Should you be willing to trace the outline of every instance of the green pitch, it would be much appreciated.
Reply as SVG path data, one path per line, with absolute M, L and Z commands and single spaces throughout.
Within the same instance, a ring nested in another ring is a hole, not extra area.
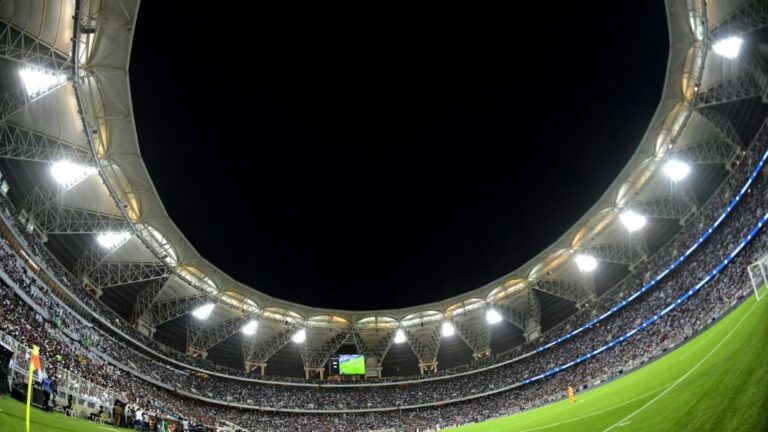
M 339 367 L 341 375 L 365 375 L 365 358 L 362 356 L 358 356 L 344 362 L 340 362 Z
M 622 378 L 587 392 L 577 394 L 577 404 L 571 405 L 563 401 L 520 414 L 454 429 L 459 432 L 607 431 L 768 431 L 768 319 L 768 297 L 756 303 L 753 295 L 738 308 L 710 329 L 668 355 Z M 127 430 L 78 419 L 68 418 L 58 413 L 45 413 L 33 407 L 32 416 L 32 432 L 98 432 Z M 24 404 L 6 397 L 0 400 L 0 432 L 24 432 Z
M 108 424 L 103 425 L 82 419 L 70 418 L 60 413 L 47 413 L 37 408 L 33 407 L 31 411 L 31 432 L 111 432 L 117 431 L 121 432 L 128 431 L 130 429 L 118 428 Z M 5 432 L 25 432 L 25 405 L 7 396 L 0 400 L 0 431 Z
M 617 432 L 642 431 L 768 431 L 768 314 L 768 297 L 756 302 L 754 295 L 714 326 L 666 356 L 624 377 L 576 396 L 577 402 L 571 405 L 565 400 L 519 414 L 453 429 L 457 432 L 491 432 L 610 431 Z M 767 291 L 763 286 L 761 297 Z

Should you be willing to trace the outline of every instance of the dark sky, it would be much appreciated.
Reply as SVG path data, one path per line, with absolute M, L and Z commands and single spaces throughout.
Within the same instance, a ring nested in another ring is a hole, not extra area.
M 143 158 L 168 212 L 185 235 L 205 258 L 237 279 L 271 295 L 311 305 L 351 309 L 369 309 L 407 306 L 442 299 L 480 286 L 517 268 L 560 236 L 598 199 L 632 155 L 659 101 L 668 51 L 664 1 L 623 2 L 613 0 L 520 6 L 509 2 L 506 9 L 416 11 L 411 9 L 278 11 L 180 7 L 178 2 L 142 2 L 132 51 L 131 74 L 134 109 Z

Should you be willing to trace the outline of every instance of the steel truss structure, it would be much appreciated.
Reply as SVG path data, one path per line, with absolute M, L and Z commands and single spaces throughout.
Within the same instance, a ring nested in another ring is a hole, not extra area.
M 311 331 L 307 328 L 307 339 L 300 347 L 300 353 L 305 369 L 311 369 L 315 370 L 323 368 L 330 358 L 348 338 L 352 334 L 350 328 L 336 329 L 330 327 L 327 331 L 331 333 L 331 337 L 323 337 L 317 333 L 327 333 L 326 331 L 318 329 Z
M 696 164 L 730 164 L 739 153 L 734 145 L 722 137 L 717 137 L 697 141 L 689 144 L 675 151 L 675 156 L 686 162 Z
M 695 99 L 694 106 L 698 109 L 708 108 L 716 105 L 733 102 L 754 97 L 763 97 L 768 89 L 768 78 L 760 71 L 749 68 L 744 68 L 740 73 L 731 76 L 700 91 Z
M 206 295 L 189 295 L 191 296 L 180 297 L 165 301 L 153 303 L 143 315 L 141 319 L 146 322 L 149 326 L 155 327 L 161 324 L 172 320 L 191 312 L 193 310 L 208 303 L 210 300 Z
M 580 279 L 565 279 L 543 278 L 531 282 L 531 286 L 535 289 L 578 303 L 595 297 L 594 286 L 589 279 L 584 278 Z
M 243 354 L 245 361 L 246 369 L 250 370 L 255 365 L 266 365 L 270 357 L 278 351 L 289 342 L 294 334 L 300 326 L 288 324 L 285 328 L 276 332 L 261 343 L 249 338 L 244 339 L 243 346 Z
M 11 24 L 4 20 L 0 20 L 0 57 L 68 75 L 72 73 L 72 65 L 69 59 L 70 56 L 58 51 L 37 37 Z
M 222 342 L 242 329 L 242 327 L 253 318 L 249 315 L 242 314 L 212 325 L 206 325 L 206 322 L 190 324 L 187 328 L 187 352 L 195 351 L 207 353 L 209 349 Z
M 145 261 L 123 261 L 113 252 L 89 248 L 76 264 L 74 274 L 100 289 L 145 281 L 148 286 L 137 296 L 132 315 L 133 323 L 155 326 L 179 317 L 206 303 L 217 300 L 236 314 L 218 323 L 193 323 L 186 331 L 188 349 L 204 353 L 236 333 L 250 319 L 257 318 L 256 314 L 220 300 L 229 283 L 221 283 L 219 295 L 207 290 L 181 270 L 190 262 L 201 262 L 182 254 L 189 262 L 172 262 L 157 243 L 139 211 L 130 214 L 131 204 L 151 183 L 138 180 L 139 192 L 124 180 L 122 168 L 112 161 L 96 161 L 97 149 L 108 148 L 109 127 L 120 121 L 131 122 L 130 103 L 124 103 L 118 108 L 101 105 L 108 90 L 99 79 L 125 72 L 115 69 L 99 77 L 88 56 L 99 48 L 91 43 L 98 31 L 131 28 L 131 13 L 108 20 L 99 15 L 107 8 L 83 8 L 73 22 L 75 33 L 72 55 L 56 50 L 43 39 L 0 19 L 0 58 L 72 75 L 78 110 L 89 148 L 84 149 L 58 138 L 14 124 L 8 119 L 32 102 L 21 89 L 0 95 L 0 157 L 32 162 L 52 162 L 63 159 L 98 168 L 102 184 L 122 215 L 118 217 L 91 209 L 66 207 L 59 204 L 64 188 L 56 185 L 38 186 L 25 200 L 22 209 L 40 231 L 50 234 L 130 232 L 151 252 L 152 258 Z M 482 314 L 486 307 L 493 307 L 510 323 L 532 337 L 539 332 L 542 312 L 535 291 L 541 291 L 581 305 L 596 296 L 592 278 L 554 270 L 543 275 L 521 272 L 527 286 L 524 301 L 515 296 L 498 299 L 489 295 L 494 287 L 471 294 L 484 302 L 483 306 L 466 313 L 451 315 L 446 311 L 441 319 L 402 328 L 422 370 L 436 370 L 440 341 L 440 325 L 447 320 L 453 323 L 459 336 L 478 357 L 489 353 L 492 331 Z M 310 327 L 311 311 L 292 321 L 262 317 L 261 311 L 272 304 L 267 304 L 259 303 L 258 318 L 271 320 L 268 325 L 260 325 L 257 336 L 244 338 L 242 349 L 246 365 L 264 365 L 302 327 L 307 331 L 307 339 L 299 349 L 305 368 L 320 368 L 341 344 L 352 341 L 358 350 L 381 365 L 391 347 L 399 322 L 393 326 L 370 329 L 355 328 L 354 314 L 345 327 Z M 717 112 L 719 105 L 765 95 L 768 83 L 759 63 L 747 58 L 739 72 L 692 93 L 692 99 L 684 101 L 716 131 L 717 136 L 705 136 L 694 142 L 677 142 L 680 131 L 664 144 L 671 154 L 690 163 L 732 165 L 745 147 L 730 121 Z M 746 34 L 768 25 L 768 0 L 757 0 L 740 7 L 691 46 L 701 48 L 704 60 L 713 42 L 723 37 Z M 641 236 L 629 236 L 626 242 L 600 238 L 598 233 L 578 248 L 602 261 L 627 265 L 631 271 L 648 256 L 648 248 Z M 669 196 L 657 193 L 643 195 L 642 201 L 626 203 L 628 207 L 650 217 L 684 220 L 698 208 L 690 190 L 683 190 L 682 196 Z M 171 280 L 192 288 L 172 291 L 178 297 L 159 299 Z M 642 150 L 658 159 L 665 156 L 654 148 Z M 690 82 L 701 83 L 700 73 Z M 119 150 L 130 153 L 126 143 Z
M 441 328 L 440 325 L 431 324 L 430 326 L 422 327 L 417 327 L 404 330 L 408 343 L 419 361 L 419 366 L 421 373 L 429 371 L 437 372 L 437 356 L 442 338 L 440 332 Z
M 395 330 L 380 330 L 376 332 L 382 335 L 372 346 L 365 342 L 359 331 L 353 331 L 352 335 L 354 339 L 353 341 L 358 351 L 364 355 L 369 359 L 374 359 L 378 367 L 380 368 L 385 357 L 392 345 L 394 338 Z
M 169 278 L 155 280 L 151 283 L 139 293 L 134 304 L 131 317 L 133 325 L 138 325 L 139 320 L 149 313 L 151 315 L 151 307 L 156 304 L 156 301 L 159 295 L 167 285 L 170 279 Z M 147 321 L 148 323 L 152 322 L 151 316 Z
M 709 108 L 703 108 L 696 111 L 721 135 L 720 136 L 740 154 L 745 146 L 730 121 L 729 121 L 713 110 Z
M 602 261 L 633 266 L 647 257 L 647 252 L 644 242 L 639 242 L 631 243 L 630 242 L 617 244 L 602 244 L 592 245 L 584 250 L 589 254 Z
M 467 320 L 455 320 L 454 325 L 458 334 L 461 338 L 472 350 L 474 358 L 478 358 L 483 356 L 490 355 L 491 349 L 490 345 L 491 339 L 491 330 L 489 325 L 484 319 L 480 318 L 471 321 Z
M 38 229 L 46 234 L 93 234 L 109 232 L 125 232 L 128 228 L 124 220 L 113 215 L 79 208 L 56 206 L 48 206 L 42 208 L 34 213 L 34 221 L 35 225 Z
M 50 136 L 8 122 L 0 123 L 0 157 L 5 158 L 38 162 L 53 162 L 64 160 L 83 165 L 95 165 L 90 153 L 83 148 L 55 137 Z
M 494 303 L 493 306 L 505 319 L 518 328 L 523 331 L 527 331 L 533 322 L 536 326 L 540 323 L 541 310 L 541 306 L 531 286 L 528 286 L 526 296 L 525 309 L 522 310 L 507 303 L 501 302 Z
M 696 204 L 690 199 L 685 199 L 690 196 L 686 194 L 684 197 L 675 196 L 667 197 L 660 197 L 632 204 L 631 208 L 635 211 L 648 217 L 675 219 L 681 220 L 686 218 L 692 213 L 696 211 Z
M 5 122 L 9 117 L 18 112 L 30 101 L 23 89 L 19 89 L 0 95 L 0 122 Z
M 91 248 L 86 250 L 75 266 L 75 274 L 81 280 L 88 282 L 101 289 L 110 287 L 160 279 L 167 279 L 172 273 L 165 264 L 157 262 L 112 262 L 107 260 L 111 253 L 102 249 Z
M 764 0 L 754 0 L 747 3 L 734 11 L 709 31 L 709 36 L 710 40 L 716 41 L 726 37 L 737 36 L 743 35 L 766 26 L 768 26 L 768 1 Z

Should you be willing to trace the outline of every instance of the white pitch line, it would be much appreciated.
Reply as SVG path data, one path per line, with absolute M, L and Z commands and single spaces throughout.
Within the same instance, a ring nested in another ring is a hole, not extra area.
M 751 313 L 757 303 L 754 303 L 747 312 L 731 331 L 703 358 L 686 373 L 660 394 L 656 397 L 615 424 L 603 430 L 602 432 L 608 432 L 636 415 L 653 404 L 670 391 L 691 374 L 719 349 L 741 325 Z

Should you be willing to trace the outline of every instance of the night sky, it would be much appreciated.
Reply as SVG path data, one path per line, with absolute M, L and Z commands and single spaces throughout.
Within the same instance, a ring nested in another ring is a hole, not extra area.
M 442 299 L 479 287 L 513 270 L 553 242 L 587 211 L 619 173 L 637 146 L 660 100 L 668 51 L 664 1 L 623 2 L 603 1 L 529 4 L 507 3 L 505 9 L 415 11 L 410 9 L 342 10 L 239 11 L 239 7 L 204 8 L 180 7 L 178 2 L 141 2 L 130 68 L 134 110 L 142 155 L 169 215 L 202 255 L 231 276 L 270 295 L 310 305 L 348 309 L 373 309 L 408 306 Z

